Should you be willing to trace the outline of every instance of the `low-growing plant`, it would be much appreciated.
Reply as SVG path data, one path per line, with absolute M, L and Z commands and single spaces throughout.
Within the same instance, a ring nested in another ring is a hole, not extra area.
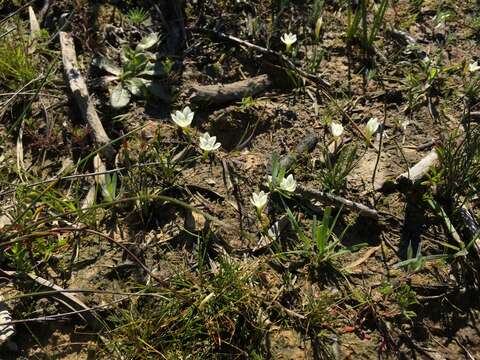
M 279 157 L 277 153 L 273 153 L 271 163 L 271 176 L 269 176 L 267 185 L 268 185 L 271 192 L 277 192 L 284 196 L 288 198 L 295 190 L 297 186 L 296 182 L 291 174 L 285 177 L 286 173 L 286 169 L 281 163 Z
M 423 5 L 424 4 L 424 0 L 410 0 L 408 1 L 410 8 L 411 8 L 413 12 L 417 13 L 420 12 Z
M 336 259 L 341 256 L 352 252 L 363 246 L 363 244 L 350 248 L 345 247 L 341 244 L 341 240 L 348 229 L 347 226 L 339 236 L 335 234 L 334 229 L 338 221 L 340 213 L 340 210 L 334 218 L 332 215 L 332 207 L 325 207 L 322 219 L 320 221 L 314 215 L 311 228 L 309 233 L 305 231 L 292 212 L 289 208 L 286 209 L 289 221 L 293 230 L 300 241 L 300 248 L 298 252 L 304 257 L 310 260 L 310 262 L 314 269 L 327 265 L 336 268 Z
M 135 359 L 149 358 L 154 354 L 161 354 L 167 358 L 211 358 L 220 353 L 230 358 L 241 357 L 250 354 L 262 354 L 263 330 L 258 318 L 259 306 L 255 289 L 256 280 L 252 270 L 246 269 L 231 261 L 221 260 L 217 272 L 205 271 L 195 274 L 176 275 L 168 288 L 160 290 L 153 288 L 147 290 L 160 296 L 136 302 L 128 309 L 119 309 L 109 317 L 115 326 L 107 336 L 111 339 L 110 346 L 121 350 L 128 358 Z
M 432 59 L 426 57 L 418 63 L 418 71 L 414 72 L 409 71 L 405 77 L 404 83 L 407 90 L 408 110 L 412 111 L 416 109 L 421 105 L 428 101 L 429 98 L 440 92 L 442 77 L 442 68 L 436 65 Z
M 39 74 L 39 68 L 38 66 L 39 58 L 32 55 L 33 48 L 30 42 L 28 35 L 22 31 L 22 25 L 18 23 L 12 28 L 12 31 L 4 35 L 0 39 L 0 81 L 4 87 L 10 90 L 16 91 L 30 81 L 35 79 Z
M 132 96 L 140 97 L 150 95 L 160 98 L 165 96 L 163 88 L 156 80 L 167 76 L 163 63 L 147 50 L 153 48 L 158 42 L 159 38 L 157 33 L 151 33 L 143 38 L 134 49 L 127 47 L 123 48 L 121 52 L 122 66 L 120 67 L 106 57 L 98 57 L 94 59 L 93 64 L 112 75 L 108 80 L 116 84 L 111 91 L 110 105 L 115 109 L 121 109 L 128 105 Z M 169 73 L 171 71 L 171 64 L 167 63 Z
M 149 15 L 148 11 L 142 8 L 136 8 L 129 10 L 127 14 L 129 21 L 137 25 L 143 24 L 149 19 Z
M 403 317 L 407 319 L 411 319 L 417 316 L 415 312 L 411 310 L 411 307 L 416 304 L 418 304 L 418 301 L 416 297 L 416 291 L 412 290 L 410 286 L 405 284 L 401 286 L 395 290 L 395 298 L 400 308 L 401 313 Z
M 441 166 L 433 179 L 437 187 L 437 194 L 446 205 L 447 209 L 447 213 L 451 214 L 454 209 L 461 206 L 473 197 L 477 195 L 480 188 L 480 128 L 476 125 L 470 123 L 467 118 L 464 128 L 464 135 L 457 132 L 451 133 L 437 149 Z
M 443 9 L 440 5 L 435 16 L 433 19 L 433 23 L 432 32 L 435 38 L 435 35 L 441 33 L 443 42 L 447 39 L 447 29 L 446 24 L 453 19 L 453 15 L 454 15 L 451 11 Z
M 333 192 L 337 193 L 345 188 L 347 183 L 347 177 L 354 168 L 356 164 L 357 156 L 357 145 L 353 144 L 343 146 L 339 152 L 337 157 L 333 158 L 332 154 L 329 151 L 328 146 L 323 146 L 323 157 L 324 161 L 323 165 L 319 170 L 317 175 L 322 185 L 324 191 Z
M 383 23 L 384 17 L 389 5 L 389 0 L 382 0 L 378 6 L 377 11 L 371 10 L 371 6 L 372 6 L 368 0 L 359 0 L 357 6 L 353 6 L 353 2 L 349 2 L 347 6 L 347 21 L 346 40 L 347 44 L 351 44 L 354 40 L 358 41 L 361 47 L 368 57 L 372 54 L 372 47 L 378 33 Z M 370 25 L 368 22 L 369 12 L 373 11 L 373 21 Z
M 12 220 L 11 224 L 8 224 L 0 234 L 0 239 L 8 241 L 13 238 L 19 240 L 2 250 L 9 262 L 19 271 L 27 272 L 45 265 L 54 253 L 67 244 L 67 237 L 57 235 L 61 233 L 45 231 L 39 218 L 43 217 L 45 223 L 50 217 L 52 222 L 58 214 L 72 214 L 69 216 L 65 215 L 65 220 L 73 222 L 78 220 L 79 203 L 66 197 L 62 192 L 57 190 L 50 185 L 43 184 L 32 188 L 28 186 L 19 186 L 15 192 L 16 198 L 15 206 L 8 213 Z
M 472 36 L 477 38 L 480 37 L 480 15 L 475 15 L 469 22 L 469 26 L 471 30 L 471 34 Z
M 379 289 L 379 291 L 386 299 L 390 299 L 399 309 L 400 315 L 407 320 L 411 320 L 412 318 L 416 317 L 416 313 L 411 309 L 414 305 L 418 304 L 417 295 L 416 293 L 409 285 L 405 284 L 398 286 L 394 286 L 389 282 L 384 282 Z

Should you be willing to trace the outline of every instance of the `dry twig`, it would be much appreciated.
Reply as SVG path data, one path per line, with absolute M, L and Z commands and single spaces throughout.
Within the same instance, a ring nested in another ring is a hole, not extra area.
M 103 153 L 109 158 L 113 158 L 114 154 L 113 146 L 109 145 L 111 141 L 106 133 L 104 128 L 95 109 L 94 105 L 89 95 L 85 80 L 81 74 L 78 66 L 74 44 L 72 36 L 69 32 L 61 31 L 59 32 L 62 55 L 62 59 L 67 80 L 73 96 L 81 113 L 83 119 L 86 120 L 93 131 L 94 140 L 97 146 L 104 146 L 104 150 Z

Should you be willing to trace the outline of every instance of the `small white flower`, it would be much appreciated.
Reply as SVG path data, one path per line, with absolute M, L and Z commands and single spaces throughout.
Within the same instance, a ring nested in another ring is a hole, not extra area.
M 297 186 L 297 184 L 292 174 L 291 174 L 286 177 L 288 178 L 283 178 L 280 183 L 280 189 L 292 193 L 294 192 Z
M 221 143 L 217 143 L 216 140 L 216 136 L 210 136 L 208 132 L 207 132 L 200 136 L 199 141 L 199 145 L 201 149 L 207 152 L 213 151 L 218 149 L 221 145 Z
M 366 132 L 368 137 L 369 137 L 376 133 L 380 125 L 380 123 L 377 118 L 373 117 L 375 118 L 370 118 L 366 125 Z
M 316 22 L 315 27 L 314 33 L 316 38 L 319 39 L 321 30 L 322 29 L 323 21 L 323 16 L 319 16 Z
M 335 139 L 339 138 L 342 134 L 343 132 L 343 128 L 342 124 L 338 123 L 332 122 L 330 126 L 331 132 Z
M 475 72 L 479 70 L 480 70 L 480 66 L 479 66 L 477 61 L 474 62 L 469 64 L 468 67 L 468 71 L 471 73 Z
M 264 193 L 263 191 L 260 191 L 258 194 L 254 192 L 252 195 L 252 197 L 250 200 L 253 205 L 257 208 L 258 212 L 262 212 L 266 205 L 268 200 L 268 193 Z
M 295 34 L 289 33 L 285 33 L 281 36 L 281 40 L 286 46 L 287 50 L 289 50 L 292 45 L 297 41 L 297 37 Z
M 183 129 L 188 128 L 190 125 L 194 117 L 194 112 L 192 112 L 190 108 L 187 105 L 182 111 L 178 111 L 178 110 L 173 114 L 172 112 L 171 117 L 175 124 L 176 124 Z

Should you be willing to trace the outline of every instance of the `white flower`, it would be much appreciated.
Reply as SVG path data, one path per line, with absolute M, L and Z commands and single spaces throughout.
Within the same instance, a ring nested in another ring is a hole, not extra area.
M 178 110 L 173 114 L 172 112 L 171 117 L 175 124 L 176 124 L 183 129 L 187 128 L 191 123 L 194 117 L 194 112 L 192 112 L 190 108 L 187 105 L 182 111 L 178 111 Z
M 319 39 L 321 30 L 322 29 L 323 21 L 323 16 L 319 16 L 316 22 L 315 27 L 314 33 L 316 38 Z
M 297 41 L 297 37 L 295 34 L 289 33 L 285 33 L 281 36 L 281 40 L 286 46 L 287 50 Z
M 216 140 L 216 136 L 210 136 L 208 132 L 200 136 L 199 141 L 199 145 L 201 149 L 207 152 L 213 151 L 217 149 L 221 146 L 221 143 L 217 143 Z
M 269 185 L 273 183 L 273 179 L 272 176 L 269 175 L 267 178 L 267 184 Z
M 480 66 L 479 66 L 477 61 L 474 62 L 469 64 L 468 67 L 468 71 L 471 73 L 475 72 L 479 70 L 480 70 Z
M 250 200 L 253 205 L 257 208 L 258 212 L 262 212 L 266 205 L 268 200 L 268 193 L 264 193 L 263 191 L 260 191 L 258 194 L 254 192 L 252 195 L 252 197 Z
M 373 117 L 375 118 L 370 118 L 366 125 L 366 132 L 368 137 L 372 136 L 378 129 L 380 125 L 380 123 L 377 118 Z
M 338 123 L 332 122 L 330 126 L 331 132 L 334 137 L 334 138 L 338 138 L 342 135 L 343 131 L 343 127 L 342 124 Z
M 297 184 L 291 173 L 290 175 L 289 175 L 285 178 L 281 179 L 280 185 L 280 189 L 284 190 L 285 191 L 293 193 L 295 190 L 297 186 Z

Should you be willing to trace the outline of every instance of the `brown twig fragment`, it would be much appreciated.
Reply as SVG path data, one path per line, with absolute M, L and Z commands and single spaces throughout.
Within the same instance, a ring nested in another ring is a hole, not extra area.
M 266 74 L 228 84 L 208 85 L 192 85 L 192 94 L 189 99 L 193 102 L 203 102 L 211 104 L 222 104 L 235 101 L 238 101 L 247 96 L 251 96 L 256 95 L 266 90 L 272 83 Z

